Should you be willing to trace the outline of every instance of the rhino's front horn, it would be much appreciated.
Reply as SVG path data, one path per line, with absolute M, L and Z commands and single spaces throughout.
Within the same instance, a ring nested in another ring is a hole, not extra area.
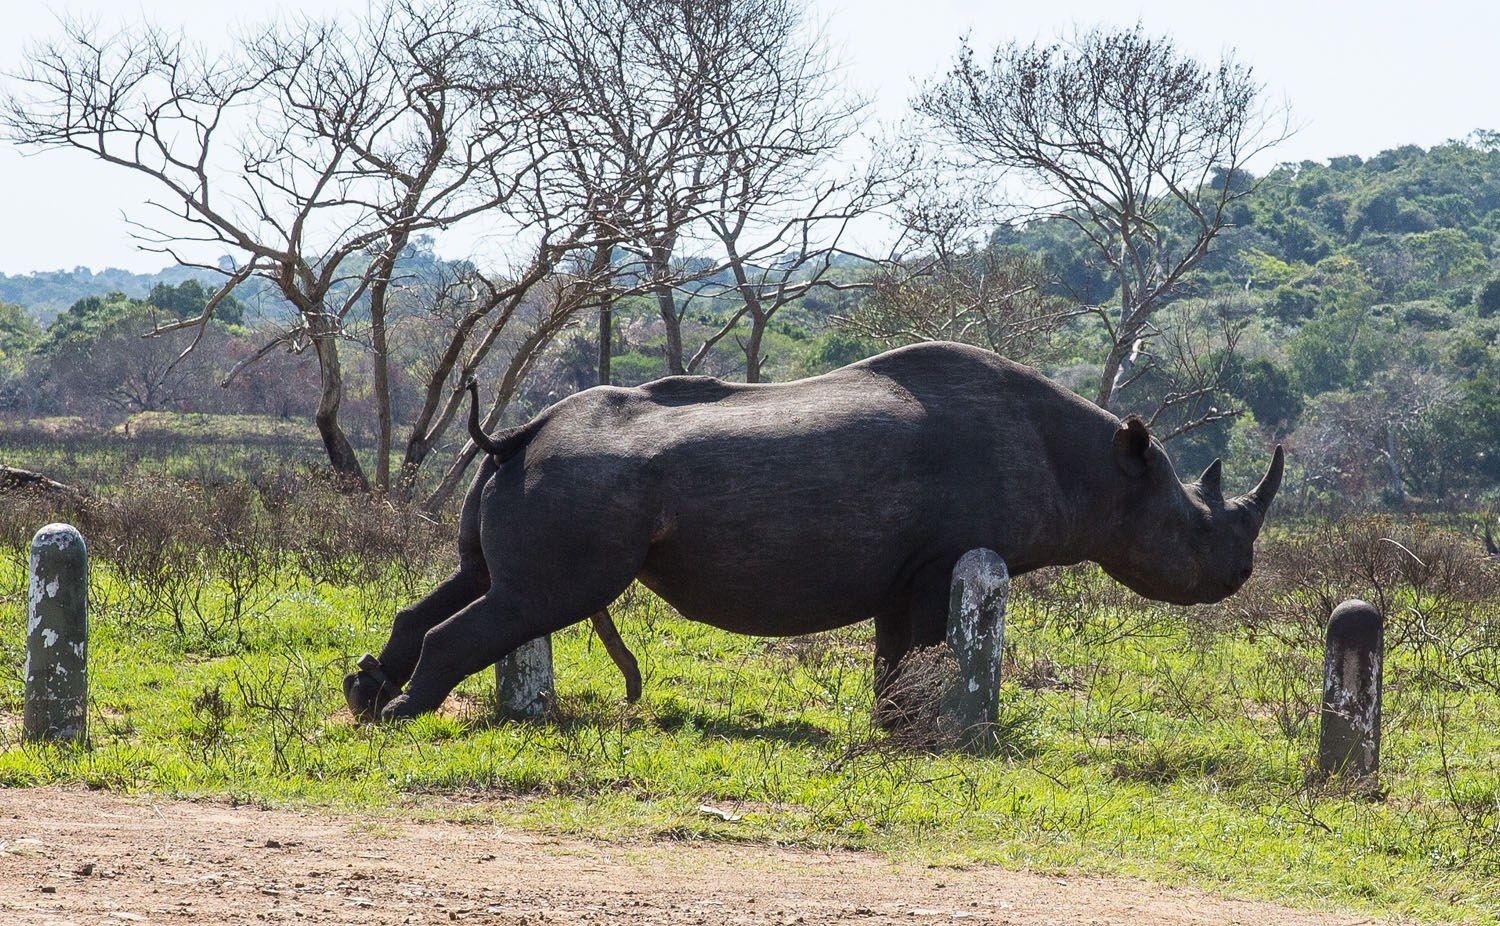
M 1257 486 L 1245 499 L 1260 517 L 1264 517 L 1281 484 L 1284 467 L 1284 454 L 1282 446 L 1278 444 L 1274 451 L 1273 458 L 1267 472 Z

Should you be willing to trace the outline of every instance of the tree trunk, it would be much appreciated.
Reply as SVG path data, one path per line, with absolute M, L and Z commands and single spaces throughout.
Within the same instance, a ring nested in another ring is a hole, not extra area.
M 598 384 L 603 385 L 611 385 L 612 342 L 613 324 L 612 301 L 606 297 L 600 302 L 598 319 L 599 331 L 598 356 Z
M 1108 410 L 1115 398 L 1114 392 L 1117 377 L 1126 354 L 1120 350 L 1120 345 L 1116 344 L 1108 355 L 1100 376 L 1098 392 L 1094 403 L 1101 408 Z
M 371 338 L 373 353 L 373 384 L 376 404 L 377 426 L 375 493 L 380 496 L 385 496 L 390 486 L 390 460 L 392 437 L 392 418 L 389 379 L 389 358 L 384 306 L 384 292 L 371 300 Z
M 1386 447 L 1383 455 L 1390 475 L 1390 489 L 1394 500 L 1399 504 L 1405 501 L 1405 492 L 1399 453 L 1399 448 L 1395 425 L 1391 423 L 1386 424 Z
M 654 282 L 652 293 L 656 301 L 659 314 L 665 326 L 667 339 L 666 356 L 669 375 L 684 375 L 686 371 L 680 317 L 677 311 L 673 288 L 668 278 L 671 250 L 667 245 L 657 244 L 652 247 L 647 263 L 647 271 Z
M 590 271 L 591 282 L 599 296 L 598 321 L 598 384 L 610 386 L 613 339 L 613 310 L 611 260 L 613 246 L 607 242 L 596 246 Z
M 767 316 L 759 312 L 752 312 L 751 317 L 751 329 L 749 337 L 744 346 L 744 352 L 746 359 L 746 383 L 761 383 L 761 366 L 763 362 L 761 354 L 764 333 L 769 320 Z
M 319 314 L 311 324 L 314 348 L 319 362 L 320 376 L 320 398 L 315 420 L 332 468 L 347 491 L 369 492 L 369 483 L 361 465 L 337 420 L 343 396 L 342 378 L 335 331 L 325 315 Z
M 427 380 L 422 406 L 412 424 L 405 451 L 397 488 L 399 498 L 404 503 L 410 502 L 415 495 L 417 475 L 432 449 L 442 437 L 452 416 L 446 409 L 454 407 L 451 400 L 445 403 L 445 392 L 449 392 L 447 384 L 454 369 L 458 366 L 472 330 L 482 317 L 482 313 L 471 312 L 464 317 L 454 332 Z
M 1122 372 L 1135 349 L 1142 325 L 1140 321 L 1130 321 L 1135 310 L 1124 310 L 1122 314 L 1122 322 L 1115 334 L 1116 339 L 1108 354 L 1100 376 L 1098 393 L 1095 402 L 1100 408 L 1118 412 L 1118 387 L 1129 378 L 1128 370 L 1123 377 Z
M 384 497 L 390 488 L 390 459 L 393 429 L 389 380 L 389 352 L 387 335 L 386 312 L 389 289 L 394 275 L 396 262 L 409 241 L 409 234 L 403 231 L 392 232 L 384 249 L 375 259 L 369 293 L 369 306 L 371 321 L 371 339 L 373 354 L 373 384 L 377 421 L 375 494 Z
M 666 346 L 668 371 L 671 375 L 681 375 L 686 373 L 683 352 L 683 345 L 680 319 L 676 312 L 674 296 L 670 285 L 663 283 L 656 286 L 655 295 L 659 312 L 666 329 L 667 342 Z
M 1128 279 L 1122 269 L 1119 280 L 1122 294 L 1118 327 L 1114 330 L 1114 340 L 1101 373 L 1095 405 L 1108 411 L 1118 411 L 1113 407 L 1118 403 L 1117 388 L 1123 380 L 1121 370 L 1130 356 L 1147 316 L 1132 296 Z

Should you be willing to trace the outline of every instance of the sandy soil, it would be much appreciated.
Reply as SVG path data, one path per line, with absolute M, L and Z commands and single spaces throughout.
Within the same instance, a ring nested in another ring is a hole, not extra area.
M 507 924 L 844 924 L 1045 924 L 1049 926 L 1236 924 L 1267 926 L 1371 923 L 1359 917 L 1321 915 L 1123 879 L 1063 878 L 984 867 L 959 870 L 896 865 L 874 854 L 662 841 L 616 844 L 547 837 L 488 825 L 417 822 L 370 825 L 353 818 L 52 789 L 0 790 L 0 924 L 244 923 L 374 924 L 463 922 Z

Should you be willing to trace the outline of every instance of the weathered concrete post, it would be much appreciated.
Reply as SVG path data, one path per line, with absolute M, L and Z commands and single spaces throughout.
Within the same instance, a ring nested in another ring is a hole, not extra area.
M 500 718 L 516 720 L 541 718 L 549 712 L 554 700 L 552 649 L 549 636 L 544 636 L 523 645 L 496 664 L 497 713 Z
M 1338 774 L 1374 781 L 1379 769 L 1383 659 L 1383 618 L 1376 608 L 1362 600 L 1347 600 L 1334 609 L 1327 629 L 1318 760 L 1319 770 L 1324 776 Z
M 1009 584 L 1008 570 L 1002 558 L 993 551 L 981 548 L 970 551 L 960 558 L 952 573 L 946 642 L 958 666 L 957 676 L 942 694 L 939 706 L 939 728 L 967 747 L 987 746 L 998 715 L 998 701 L 1004 630 L 1004 616 Z
M 87 733 L 87 554 L 83 536 L 71 525 L 55 523 L 39 529 L 32 542 L 29 563 L 26 657 L 24 672 L 23 738 L 33 741 L 85 742 Z

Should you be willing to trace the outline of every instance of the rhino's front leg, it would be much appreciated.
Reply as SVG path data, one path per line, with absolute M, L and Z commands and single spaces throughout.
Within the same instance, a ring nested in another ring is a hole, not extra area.
M 904 712 L 895 695 L 900 672 L 900 664 L 911 648 L 910 618 L 905 609 L 895 613 L 877 616 L 875 620 L 874 682 L 874 714 L 876 722 L 883 728 L 890 730 L 900 726 Z
M 425 633 L 480 597 L 488 586 L 488 573 L 472 568 L 461 568 L 425 597 L 397 613 L 390 636 L 374 666 L 361 668 L 345 677 L 343 685 L 347 703 L 357 720 L 366 721 L 377 719 L 383 707 L 401 692 L 401 687 L 410 677 L 417 663 Z
M 902 681 L 902 663 L 911 652 L 935 646 L 945 641 L 948 612 L 949 583 L 952 561 L 941 558 L 920 573 L 914 581 L 906 607 L 900 611 L 876 617 L 875 714 L 877 722 L 888 731 L 899 729 L 921 715 L 924 707 L 918 700 L 931 695 L 923 690 L 920 680 Z

